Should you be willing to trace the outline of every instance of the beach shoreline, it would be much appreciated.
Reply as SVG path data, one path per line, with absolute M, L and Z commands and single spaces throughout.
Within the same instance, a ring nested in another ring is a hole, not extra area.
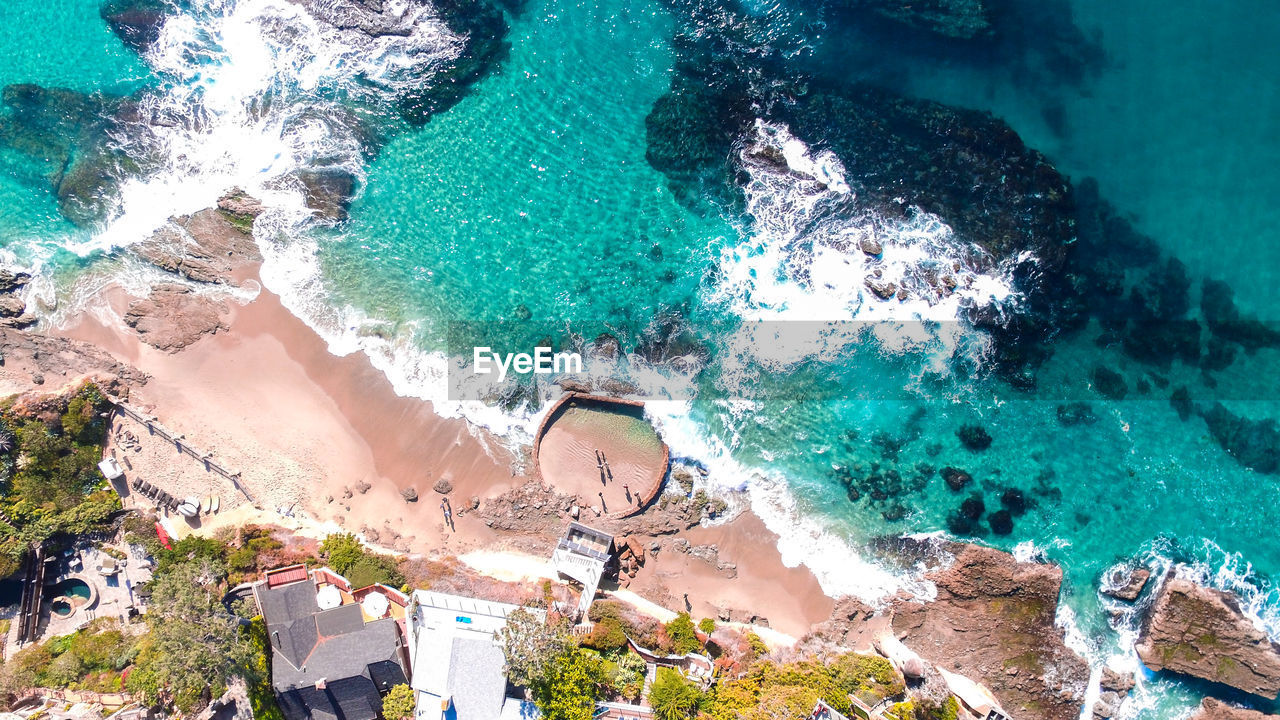
M 93 344 L 150 376 L 148 382 L 131 388 L 130 403 L 241 474 L 241 481 L 253 497 L 252 507 L 207 521 L 209 529 L 240 523 L 271 521 L 319 535 L 327 530 L 359 533 L 369 544 L 411 556 L 465 555 L 480 552 L 534 554 L 552 546 L 551 523 L 540 532 L 508 532 L 491 528 L 482 513 L 471 508 L 540 479 L 536 470 L 484 430 L 463 420 L 437 417 L 428 401 L 396 395 L 390 381 L 362 354 L 332 355 L 322 337 L 284 307 L 279 297 L 265 288 L 250 302 L 221 301 L 222 327 L 171 353 L 149 346 L 121 320 L 134 300 L 118 288 L 109 288 L 93 301 L 96 311 L 80 313 L 78 322 L 50 333 Z M 776 538 L 749 509 L 726 523 L 687 529 L 684 547 L 715 548 L 714 560 L 671 550 L 652 555 L 630 589 L 672 610 L 689 610 L 694 616 L 754 620 L 782 645 L 795 640 L 829 617 L 835 600 L 823 594 L 814 574 L 804 566 L 785 567 Z M 172 447 L 162 442 L 159 447 L 132 451 L 137 466 L 170 469 Z M 669 529 L 646 536 L 633 522 L 626 530 L 648 545 L 672 537 Z M 577 495 L 586 521 L 613 531 L 608 518 L 590 516 L 590 499 Z M 452 523 L 444 522 L 441 483 L 447 484 Z M 242 285 L 256 282 L 256 266 L 231 278 Z M 475 570 L 501 574 L 503 567 L 486 568 L 482 562 Z M 196 478 L 207 473 L 188 457 Z M 144 428 L 133 428 L 133 437 L 146 436 Z

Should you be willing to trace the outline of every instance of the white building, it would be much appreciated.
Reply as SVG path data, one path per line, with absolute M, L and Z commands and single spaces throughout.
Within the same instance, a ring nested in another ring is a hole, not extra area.
M 507 617 L 519 606 L 419 590 L 413 593 L 408 610 L 409 625 L 408 629 L 412 676 L 410 684 L 416 695 L 416 720 L 489 720 L 529 718 L 538 716 L 532 704 L 508 696 L 503 649 L 499 633 L 505 627 Z

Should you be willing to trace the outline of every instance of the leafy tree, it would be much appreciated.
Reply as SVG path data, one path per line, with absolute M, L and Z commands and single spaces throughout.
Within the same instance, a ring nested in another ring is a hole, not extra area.
M 253 654 L 252 660 L 253 668 L 250 678 L 246 679 L 247 691 L 254 720 L 286 720 L 275 698 L 274 690 L 271 684 L 271 648 L 265 622 L 262 616 L 256 616 L 244 631 Z
M 707 714 L 716 720 L 743 718 L 750 720 L 784 717 L 796 707 L 806 706 L 800 714 L 808 711 L 819 698 L 839 712 L 847 714 L 851 711 L 849 696 L 856 695 L 874 706 L 880 699 L 898 694 L 904 689 L 903 681 L 888 661 L 878 656 L 847 653 L 826 664 L 812 660 L 778 665 L 771 662 L 754 663 L 745 677 L 720 683 L 703 707 Z
M 534 679 L 531 687 L 536 705 L 546 720 L 592 720 L 596 701 L 600 688 L 606 681 L 600 657 L 576 647 L 570 647 L 544 665 L 542 674 Z
M 701 644 L 697 638 L 694 625 L 689 614 L 685 612 L 681 612 L 665 626 L 665 631 L 671 642 L 672 651 L 677 654 L 685 654 L 695 652 L 701 648 Z
M 382 708 L 382 714 L 385 720 L 407 720 L 415 715 L 415 698 L 413 690 L 407 684 L 398 684 L 391 689 L 383 699 Z
M 227 613 L 220 603 L 217 588 L 220 571 L 209 558 L 193 558 L 187 562 L 169 566 L 151 582 L 152 594 L 147 619 L 151 630 L 143 642 L 136 665 L 128 679 L 128 688 L 154 702 L 162 699 L 162 692 L 169 695 L 178 709 L 186 713 L 197 707 L 205 696 L 221 694 L 229 677 L 237 675 L 252 683 L 256 672 L 253 647 L 240 631 L 237 619 Z
M 697 709 L 701 698 L 700 690 L 673 669 L 659 667 L 655 681 L 651 687 L 648 699 L 658 720 L 685 720 L 691 717 Z
M 395 587 L 404 584 L 404 579 L 395 560 L 388 556 L 368 552 L 356 537 L 348 532 L 328 535 L 321 544 L 320 549 L 330 567 L 348 579 L 354 587 L 365 587 L 376 583 L 380 583 Z
M 621 652 L 614 661 L 606 660 L 604 664 L 607 683 L 610 689 L 619 696 L 630 701 L 636 700 L 643 688 L 647 666 L 643 658 L 632 652 Z
M 337 533 L 328 535 L 321 543 L 320 550 L 330 567 L 341 574 L 345 575 L 352 565 L 364 556 L 364 547 L 354 535 L 349 533 Z
M 709 635 L 715 632 L 716 628 L 716 624 L 714 620 L 710 618 L 704 618 L 698 622 L 698 629 L 705 634 Z
M 526 609 L 520 608 L 509 615 L 500 635 L 503 644 L 509 680 L 515 685 L 533 688 L 536 681 L 548 674 L 547 668 L 555 659 L 576 648 L 574 641 L 564 623 L 548 624 Z

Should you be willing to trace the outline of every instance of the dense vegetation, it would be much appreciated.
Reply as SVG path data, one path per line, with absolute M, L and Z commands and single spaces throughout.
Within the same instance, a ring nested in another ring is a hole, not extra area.
M 328 535 L 321 544 L 320 549 L 329 567 L 345 577 L 356 588 L 366 587 L 373 584 L 380 583 L 393 587 L 402 587 L 406 582 L 396 560 L 392 557 L 369 552 L 354 535 L 346 533 Z
M 705 636 L 716 629 L 710 620 L 699 623 L 700 638 L 689 615 L 682 613 L 663 626 L 613 601 L 596 602 L 590 612 L 595 628 L 576 643 L 565 621 L 552 615 L 545 622 L 529 611 L 519 611 L 510 618 L 503 640 L 512 682 L 529 688 L 539 709 L 548 720 L 586 720 L 595 701 L 610 699 L 636 701 L 643 686 L 644 661 L 626 645 L 626 637 L 643 638 L 664 653 L 706 652 L 715 657 L 719 681 L 707 690 L 672 669 L 660 668 L 646 698 L 659 720 L 688 720 L 695 717 L 710 720 L 770 720 L 806 717 L 820 698 L 847 716 L 851 713 L 850 694 L 872 705 L 883 699 L 901 694 L 905 688 L 900 675 L 885 658 L 851 653 L 827 659 L 780 663 L 768 659 L 769 650 L 755 634 L 726 631 L 717 642 L 703 646 Z M 953 701 L 929 715 L 912 708 L 911 720 L 942 720 Z
M 850 653 L 827 661 L 809 660 L 782 664 L 766 661 L 754 662 L 741 678 L 722 681 L 713 689 L 703 704 L 703 710 L 714 720 L 763 720 L 782 716 L 799 717 L 806 715 L 820 699 L 847 716 L 851 711 L 848 695 L 856 695 L 869 705 L 902 692 L 905 688 L 900 677 L 888 661 L 880 657 Z
M 0 578 L 17 572 L 23 554 L 33 545 L 59 535 L 83 534 L 100 527 L 121 507 L 117 496 L 106 485 L 96 466 L 101 458 L 107 423 L 103 416 L 111 405 L 96 386 L 87 383 L 72 394 L 0 401 Z

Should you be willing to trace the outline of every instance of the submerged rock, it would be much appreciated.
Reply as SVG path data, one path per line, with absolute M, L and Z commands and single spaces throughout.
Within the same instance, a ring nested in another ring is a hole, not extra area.
M 156 0 L 109 0 L 100 7 L 100 15 L 116 35 L 129 47 L 140 54 L 147 52 L 159 38 L 163 27 L 169 16 L 170 6 Z
M 1239 463 L 1262 473 L 1273 474 L 1280 472 L 1280 430 L 1275 419 L 1251 420 L 1233 413 L 1220 403 L 1215 403 L 1210 409 L 1201 413 L 1214 440 Z
M 959 428 L 956 432 L 957 437 L 965 448 L 974 451 L 983 451 L 987 449 L 991 446 L 993 439 L 989 433 L 979 425 L 973 424 L 966 424 Z
M 970 39 L 991 33 L 989 10 L 982 0 L 922 0 L 915 2 L 903 2 L 899 0 L 839 0 L 835 5 L 848 9 L 868 11 L 906 27 L 924 31 L 948 38 Z
M 77 225 L 86 226 L 102 217 L 115 201 L 116 186 L 123 178 L 144 172 L 137 161 L 121 149 L 115 138 L 128 137 L 132 148 L 143 148 L 153 140 L 138 104 L 131 99 L 83 93 L 63 88 L 46 88 L 32 84 L 7 85 L 2 93 L 3 110 L 0 114 L 0 144 L 25 154 L 46 165 L 42 183 L 46 178 L 57 198 L 60 213 Z
M 1027 501 L 1022 491 L 1015 488 L 1010 488 L 1001 495 L 1001 503 L 1002 507 L 1014 516 L 1019 516 L 1025 513 L 1027 508 Z
M 304 189 L 305 203 L 320 219 L 332 222 L 340 222 L 347 219 L 348 211 L 356 190 L 356 178 L 350 171 L 339 167 L 325 167 L 321 168 L 307 168 L 297 172 Z
M 1128 388 L 1123 376 L 1116 372 L 1102 366 L 1097 366 L 1093 374 L 1093 384 L 1098 393 L 1109 399 L 1116 400 L 1122 400 L 1128 394 Z
M 1280 645 L 1275 644 L 1242 611 L 1236 597 L 1225 592 L 1202 587 L 1189 580 L 1171 576 L 1165 583 L 1145 623 L 1136 649 L 1145 664 L 1154 671 L 1167 670 L 1223 684 L 1250 693 L 1273 699 L 1280 693 Z
M 1085 402 L 1075 402 L 1057 406 L 1056 412 L 1058 421 L 1061 425 L 1068 427 L 1084 424 L 1089 425 L 1096 423 L 1098 419 L 1093 411 L 1092 406 Z
M 1013 523 L 1012 514 L 1007 510 L 1001 510 L 988 515 L 988 523 L 992 531 L 996 535 L 1008 535 L 1012 533 L 1013 529 Z
M 1135 600 L 1145 587 L 1151 575 L 1149 570 L 1140 567 L 1129 570 L 1126 575 L 1126 570 L 1116 570 L 1109 579 L 1109 587 L 1101 590 L 1102 594 L 1119 599 L 1131 602 Z
M 958 491 L 962 489 L 972 481 L 972 476 L 968 473 L 964 471 L 953 467 L 947 466 L 942 469 L 941 476 L 948 487 L 954 491 Z

